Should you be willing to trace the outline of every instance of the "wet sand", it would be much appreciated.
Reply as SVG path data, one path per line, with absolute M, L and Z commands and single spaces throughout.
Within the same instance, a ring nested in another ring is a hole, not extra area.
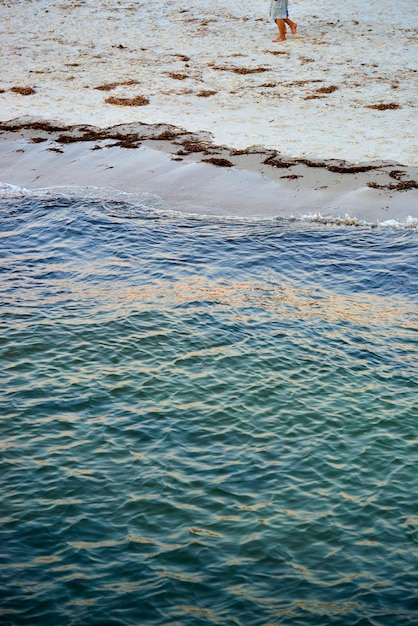
M 122 192 L 155 194 L 186 212 L 249 217 L 298 217 L 319 214 L 324 218 L 340 218 L 346 221 L 362 220 L 379 223 L 389 220 L 404 221 L 418 216 L 418 168 L 391 162 L 375 162 L 351 164 L 340 160 L 317 161 L 309 159 L 288 157 L 273 149 L 255 146 L 242 150 L 215 144 L 209 132 L 192 133 L 172 125 L 132 123 L 103 128 L 84 125 L 70 126 L 27 117 L 0 124 L 0 180 L 5 183 L 31 189 L 58 187 L 82 187 L 109 188 Z

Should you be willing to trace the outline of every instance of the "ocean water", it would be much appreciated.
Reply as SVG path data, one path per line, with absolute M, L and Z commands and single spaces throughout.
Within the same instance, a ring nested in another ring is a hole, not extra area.
M 191 625 L 402 626 L 418 622 L 417 393 L 418 339 L 418 230 L 413 228 L 377 228 L 287 220 L 236 220 L 176 214 L 151 196 L 111 199 L 54 191 L 4 194 L 1 199 L 1 345 L 0 622 L 5 625 Z

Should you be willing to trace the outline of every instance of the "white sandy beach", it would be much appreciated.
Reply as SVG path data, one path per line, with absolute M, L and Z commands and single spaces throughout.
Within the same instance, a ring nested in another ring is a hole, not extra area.
M 297 35 L 280 44 L 271 43 L 278 30 L 268 17 L 269 0 L 213 2 L 209 5 L 201 0 L 179 3 L 168 0 L 157 2 L 122 0 L 69 0 L 58 3 L 19 0 L 1 3 L 0 37 L 4 64 L 0 80 L 0 122 L 25 119 L 55 120 L 66 125 L 87 124 L 102 128 L 128 123 L 169 124 L 194 132 L 209 131 L 215 143 L 239 150 L 258 145 L 292 158 L 337 159 L 350 163 L 388 162 L 402 166 L 418 167 L 417 111 L 418 7 L 416 0 L 400 0 L 395 4 L 386 0 L 353 0 L 349 3 L 301 0 L 290 2 L 290 15 L 298 24 Z M 29 185 L 17 160 L 11 169 L 13 142 L 0 149 L 0 181 Z M 42 145 L 32 149 L 33 168 L 38 168 L 38 185 L 46 174 L 41 165 Z M 401 205 L 415 206 L 417 189 L 410 190 L 392 204 L 398 210 Z M 63 184 L 64 160 L 46 176 L 50 184 Z M 369 190 L 362 188 L 364 203 L 374 204 Z M 71 184 L 85 184 L 80 172 L 71 178 Z M 144 98 L 141 106 L 135 105 L 135 98 Z M 313 204 L 321 206 L 320 193 Z M 102 183 L 93 177 L 90 184 Z

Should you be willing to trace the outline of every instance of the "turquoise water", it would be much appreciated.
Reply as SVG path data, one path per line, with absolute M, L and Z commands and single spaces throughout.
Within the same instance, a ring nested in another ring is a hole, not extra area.
M 418 573 L 417 498 L 418 230 L 355 228 L 288 221 L 231 221 L 173 215 L 128 203 L 52 195 L 9 197 L 1 199 L 2 308 L 1 355 L 2 369 L 0 435 L 1 455 L 0 622 L 9 625 L 244 625 L 416 625 Z

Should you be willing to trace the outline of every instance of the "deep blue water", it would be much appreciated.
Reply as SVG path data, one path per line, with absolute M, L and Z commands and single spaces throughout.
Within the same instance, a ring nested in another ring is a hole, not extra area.
M 212 625 L 401 626 L 418 623 L 417 392 L 418 368 L 418 230 L 336 226 L 287 221 L 233 221 L 172 215 L 130 203 L 53 195 L 4 197 L 1 201 L 1 365 L 3 382 L 0 391 L 0 623 L 7 625 Z

